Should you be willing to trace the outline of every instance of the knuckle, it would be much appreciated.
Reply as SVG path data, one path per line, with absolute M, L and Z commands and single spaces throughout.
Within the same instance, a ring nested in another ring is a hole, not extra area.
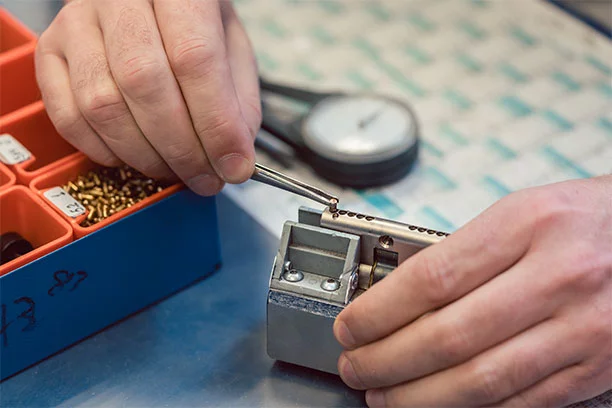
M 78 136 L 77 128 L 82 118 L 81 114 L 76 107 L 72 108 L 72 107 L 65 106 L 63 107 L 59 107 L 54 110 L 48 110 L 49 116 L 57 131 L 67 140 L 75 140 Z
M 590 246 L 578 244 L 565 255 L 561 267 L 562 268 L 557 281 L 558 287 L 567 289 L 573 292 L 580 291 L 590 293 L 594 293 L 600 291 L 609 284 L 612 277 L 612 264 L 609 264 L 606 256 L 598 252 L 598 250 Z
M 379 378 L 378 371 L 373 367 L 371 367 L 367 360 L 361 354 L 360 350 L 351 351 L 345 352 L 345 356 L 353 368 L 355 376 L 359 384 L 367 389 L 371 384 L 378 384 L 379 382 L 377 379 Z
M 505 389 L 507 388 L 505 379 L 498 367 L 491 363 L 479 362 L 471 365 L 469 376 L 470 380 L 469 384 L 473 384 L 468 390 L 468 398 L 476 403 L 493 403 L 497 402 L 501 399 Z
M 137 55 L 127 59 L 119 64 L 117 76 L 117 84 L 136 100 L 149 100 L 160 94 L 159 87 L 165 73 L 162 63 L 156 59 L 145 55 Z
M 78 1 L 73 1 L 65 4 L 60 10 L 57 14 L 53 22 L 54 25 L 65 26 L 66 23 L 73 21 L 74 15 L 77 11 L 80 5 Z
M 187 168 L 191 167 L 195 167 L 197 160 L 197 154 L 198 150 L 194 147 L 183 143 L 176 143 L 165 146 L 164 157 L 171 167 Z
M 103 166 L 110 167 L 115 167 L 121 165 L 121 160 L 112 152 L 108 151 L 99 155 L 91 155 L 90 158 L 93 161 Z
M 177 77 L 188 77 L 192 79 L 198 79 L 207 75 L 212 71 L 216 61 L 219 59 L 220 53 L 218 47 L 211 41 L 202 37 L 193 37 L 179 42 L 172 49 L 169 56 L 170 63 Z
M 445 256 L 442 252 L 438 253 L 436 257 L 432 256 L 427 252 L 424 251 L 417 255 L 416 267 L 415 272 L 420 274 L 423 281 L 423 293 L 426 299 L 433 304 L 438 305 L 444 304 L 453 299 L 455 292 L 456 280 L 451 262 Z
M 85 98 L 83 109 L 83 113 L 86 118 L 94 123 L 101 124 L 111 123 L 120 119 L 130 113 L 129 110 L 122 96 L 118 92 L 112 91 L 94 91 L 88 94 Z
M 543 189 L 534 190 L 531 195 L 527 196 L 527 203 L 532 215 L 536 229 L 544 228 L 548 228 L 556 224 L 565 219 L 567 215 L 573 213 L 573 209 L 567 195 L 562 190 L 555 188 L 541 188 Z
M 35 49 L 35 54 L 38 58 L 39 57 L 47 53 L 50 47 L 49 46 L 50 42 L 49 38 L 52 34 L 50 33 L 51 29 L 49 28 L 43 32 L 40 36 L 36 44 Z
M 196 132 L 202 141 L 206 141 L 206 145 L 213 146 L 213 151 L 208 153 L 217 158 L 220 158 L 226 154 L 233 152 L 228 147 L 235 147 L 236 144 L 232 141 L 242 132 L 236 122 L 231 120 L 225 113 L 216 113 L 209 116 L 206 120 L 200 121 L 195 127 Z
M 451 323 L 443 326 L 439 328 L 435 337 L 439 343 L 437 350 L 441 361 L 449 365 L 454 365 L 470 357 L 472 353 L 472 346 L 473 342 L 468 332 L 461 323 Z
M 129 164 L 133 167 L 148 177 L 156 179 L 172 179 L 174 174 L 168 167 L 166 163 L 161 159 L 154 159 L 138 164 Z
M 78 59 L 75 63 L 78 77 L 80 78 L 75 85 L 75 90 L 78 91 L 84 88 L 90 87 L 91 85 L 101 81 L 106 81 L 112 78 L 111 77 L 106 56 L 103 52 L 91 52 Z

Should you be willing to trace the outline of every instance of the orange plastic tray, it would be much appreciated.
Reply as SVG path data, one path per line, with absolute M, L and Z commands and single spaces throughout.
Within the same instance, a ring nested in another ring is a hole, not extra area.
M 7 61 L 18 57 L 31 51 L 33 44 L 36 40 L 36 35 L 24 25 L 15 18 L 5 9 L 0 6 L 0 65 Z
M 0 233 L 16 232 L 32 244 L 34 250 L 5 264 L 0 266 L 0 276 L 31 262 L 71 242 L 72 238 L 72 231 L 69 225 L 28 188 L 21 186 L 14 186 L 0 192 Z
M 4 117 L 0 117 L 0 134 L 10 134 L 32 153 L 32 157 L 27 161 L 11 166 L 17 178 L 19 184 L 28 185 L 36 177 L 47 172 L 52 168 L 69 161 L 77 156 L 77 150 L 60 136 L 55 129 L 44 108 L 43 102 L 39 101 Z
M 78 239 L 107 226 L 118 220 L 136 212 L 143 208 L 161 200 L 185 188 L 183 184 L 177 184 L 164 189 L 164 190 L 149 197 L 128 208 L 116 213 L 100 222 L 88 227 L 83 227 L 78 225 L 86 219 L 87 214 L 74 218 L 66 215 L 47 200 L 43 195 L 44 192 L 54 187 L 62 186 L 82 175 L 99 166 L 84 155 L 79 152 L 78 156 L 52 170 L 47 174 L 39 176 L 32 181 L 30 185 L 31 189 L 38 193 L 42 199 L 49 203 L 52 208 L 66 220 L 71 223 L 74 231 L 74 238 Z
M 35 76 L 34 59 L 34 54 L 35 44 L 31 43 L 23 52 L 13 55 L 13 57 L 3 59 L 0 64 L 0 83 L 2 87 L 0 94 L 0 116 L 6 115 L 41 99 L 41 94 L 38 88 Z
M 9 187 L 10 187 L 15 184 L 16 180 L 16 178 L 14 174 L 10 171 L 11 170 L 1 163 L 0 164 L 0 191 L 2 191 Z

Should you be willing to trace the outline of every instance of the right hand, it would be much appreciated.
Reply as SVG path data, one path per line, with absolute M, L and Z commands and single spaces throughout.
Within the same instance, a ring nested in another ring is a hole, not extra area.
M 254 168 L 254 139 L 261 122 L 261 112 L 257 69 L 250 42 L 230 2 L 226 0 L 74 0 L 65 5 L 48 29 L 40 37 L 36 54 L 36 75 L 47 111 L 58 132 L 68 141 L 96 162 L 108 166 L 125 163 L 151 177 L 159 179 L 180 179 L 199 195 L 214 195 L 222 189 L 224 182 L 239 183 L 248 180 Z

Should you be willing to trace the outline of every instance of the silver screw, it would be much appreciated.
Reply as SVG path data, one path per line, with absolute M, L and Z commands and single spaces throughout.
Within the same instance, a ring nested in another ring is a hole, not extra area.
M 332 292 L 338 290 L 340 286 L 340 283 L 336 280 L 332 278 L 328 278 L 322 282 L 321 287 L 323 289 L 326 291 Z
M 290 269 L 290 270 L 286 272 L 283 274 L 283 278 L 287 281 L 292 282 L 298 282 L 302 280 L 303 280 L 304 276 L 302 272 L 295 269 Z

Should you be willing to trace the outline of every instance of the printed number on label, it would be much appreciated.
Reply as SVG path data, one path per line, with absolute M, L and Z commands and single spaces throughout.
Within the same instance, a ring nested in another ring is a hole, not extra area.
M 43 195 L 54 205 L 62 211 L 66 215 L 75 218 L 86 213 L 86 209 L 81 203 L 76 200 L 60 187 L 54 187 L 44 192 Z
M 3 134 L 5 135 L 0 135 L 0 161 L 8 165 L 12 165 L 20 163 L 25 161 L 31 158 L 31 153 L 19 142 L 12 136 L 8 134 Z

